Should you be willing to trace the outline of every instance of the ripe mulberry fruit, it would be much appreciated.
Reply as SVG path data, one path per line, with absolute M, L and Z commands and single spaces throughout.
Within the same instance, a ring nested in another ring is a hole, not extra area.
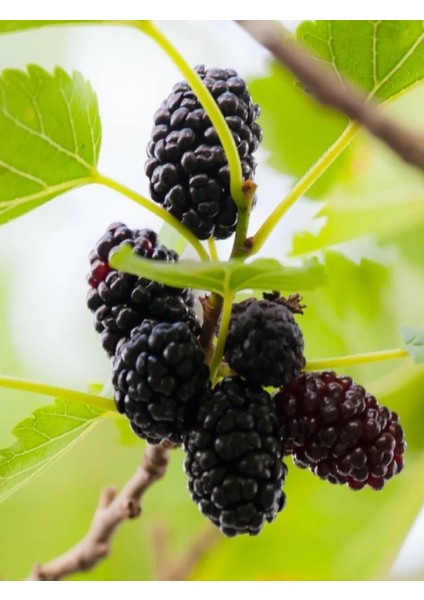
M 113 383 L 115 390 L 114 400 L 118 411 L 128 417 L 135 434 L 153 444 L 158 444 L 166 438 L 175 443 L 181 443 L 181 435 L 190 425 L 190 420 L 203 396 L 209 389 L 209 370 L 204 361 L 204 355 L 198 341 L 185 323 L 159 323 L 146 319 L 142 325 L 132 330 L 130 340 L 123 342 L 118 346 L 113 365 Z
M 97 243 L 95 248 L 90 255 L 90 272 L 88 279 L 90 288 L 87 298 L 87 306 L 94 314 L 94 327 L 101 336 L 102 345 L 110 357 L 114 355 L 118 342 L 129 337 L 131 330 L 142 323 L 145 318 L 168 322 L 184 321 L 188 324 L 193 333 L 198 334 L 200 325 L 193 309 L 194 297 L 190 290 L 174 288 L 146 279 L 112 269 L 109 263 L 109 253 L 123 243 L 131 245 L 137 255 L 154 260 L 169 262 L 177 262 L 178 254 L 160 244 L 156 232 L 145 229 L 130 229 L 122 223 L 116 223 L 111 225 Z
M 145 165 L 145 172 L 150 181 L 150 190 L 152 198 L 178 219 L 200 239 L 206 239 L 212 236 L 218 239 L 228 238 L 235 230 L 237 219 L 237 209 L 230 193 L 229 169 L 225 153 L 215 129 L 188 83 L 184 81 L 175 85 L 172 92 L 155 114 L 153 131 L 147 150 L 149 158 Z M 263 137 L 260 126 L 255 122 L 260 113 L 259 107 L 253 103 L 245 82 L 233 69 L 208 68 L 199 65 L 195 70 L 216 101 L 231 131 L 239 152 L 244 180 L 253 179 L 256 167 L 253 155 Z
M 354 383 L 350 377 L 339 377 L 333 372 L 311 373 L 303 373 L 297 380 L 274 395 L 278 414 L 282 424 L 284 454 L 292 454 L 295 464 L 303 468 L 308 468 L 316 475 L 335 484 L 347 484 L 352 490 L 358 490 L 367 485 L 376 490 L 382 489 L 386 481 L 402 470 L 403 464 L 403 455 L 405 448 L 403 431 L 397 414 L 378 404 L 375 398 L 365 391 L 363 387 Z
M 186 452 L 185 469 L 188 476 L 188 486 L 193 499 L 198 505 L 201 512 L 205 515 L 229 537 L 244 533 L 252 535 L 258 534 L 266 521 L 272 522 L 285 504 L 285 495 L 282 491 L 287 468 L 281 461 L 282 455 L 278 420 L 275 407 L 269 394 L 257 386 L 252 386 L 240 378 L 228 377 L 221 381 L 202 403 L 198 412 L 196 425 L 184 437 L 184 448 Z
M 305 364 L 303 353 L 304 345 L 302 333 L 294 319 L 292 310 L 280 300 L 257 300 L 252 298 L 233 306 L 230 326 L 225 347 L 225 358 L 232 369 L 254 384 L 276 387 L 286 385 L 296 378 Z

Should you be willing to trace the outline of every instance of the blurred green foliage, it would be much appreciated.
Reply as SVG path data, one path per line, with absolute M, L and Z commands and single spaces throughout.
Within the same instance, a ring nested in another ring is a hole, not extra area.
M 249 89 L 254 99 L 261 107 L 260 123 L 264 133 L 263 146 L 269 151 L 268 162 L 271 166 L 285 173 L 299 177 L 305 173 L 337 139 L 348 123 L 347 118 L 318 104 L 301 86 L 288 71 L 278 64 L 271 62 L 265 75 L 249 82 Z M 350 151 L 346 150 L 309 191 L 309 196 L 318 198 L 327 193 L 335 179 L 342 176 L 348 168 Z

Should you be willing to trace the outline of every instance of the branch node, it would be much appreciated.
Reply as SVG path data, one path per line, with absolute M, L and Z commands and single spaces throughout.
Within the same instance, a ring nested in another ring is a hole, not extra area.
M 131 520 L 137 518 L 141 513 L 142 512 L 141 505 L 133 500 L 128 500 L 128 501 L 125 507 L 125 511 L 128 519 Z
M 252 180 L 249 179 L 243 182 L 242 191 L 245 198 L 250 201 L 253 201 L 258 185 Z

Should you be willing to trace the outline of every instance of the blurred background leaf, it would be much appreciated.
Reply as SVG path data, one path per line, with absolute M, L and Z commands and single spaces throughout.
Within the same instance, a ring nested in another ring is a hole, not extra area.
M 268 161 L 270 165 L 281 172 L 300 177 L 312 166 L 340 135 L 348 124 L 348 119 L 321 105 L 305 92 L 291 73 L 275 62 L 270 62 L 264 75 L 253 80 L 248 85 L 254 99 L 261 107 L 260 123 L 264 133 L 263 145 L 269 152 Z M 318 198 L 327 193 L 336 178 L 342 178 L 348 168 L 350 153 L 348 149 L 343 153 L 309 191 L 309 197 Z

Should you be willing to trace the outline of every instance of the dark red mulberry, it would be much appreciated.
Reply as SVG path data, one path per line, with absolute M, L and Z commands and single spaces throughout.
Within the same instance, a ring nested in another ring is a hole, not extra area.
M 299 378 L 275 394 L 274 398 L 282 427 L 283 450 L 286 455 L 291 454 L 296 465 L 302 468 L 308 468 L 321 478 L 335 484 L 347 484 L 351 489 L 358 490 L 367 485 L 376 490 L 382 489 L 386 481 L 401 471 L 403 467 L 403 456 L 405 449 L 404 434 L 397 414 L 378 404 L 377 400 L 349 377 L 339 377 L 334 372 L 302 373 Z

